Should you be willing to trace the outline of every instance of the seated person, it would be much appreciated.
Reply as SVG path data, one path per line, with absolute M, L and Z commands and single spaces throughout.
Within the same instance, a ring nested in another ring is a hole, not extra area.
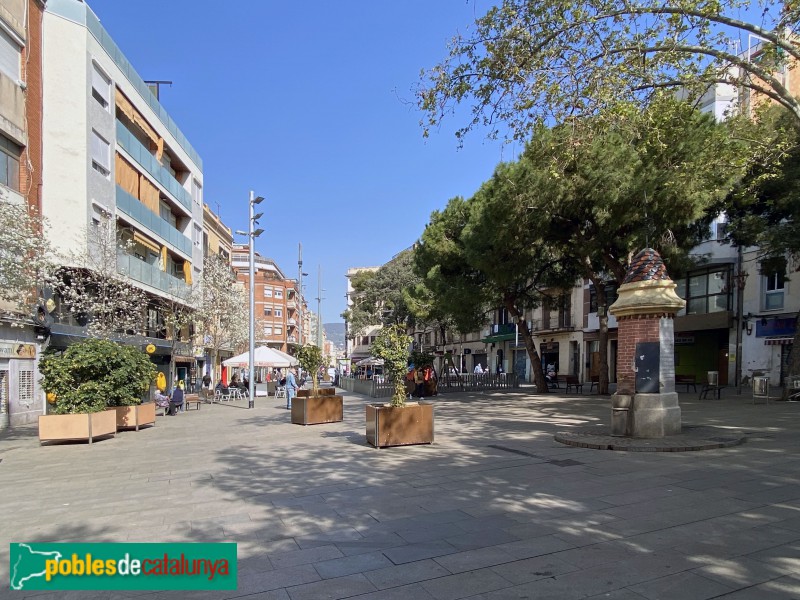
M 173 391 L 170 401 L 170 410 L 168 414 L 172 416 L 176 415 L 179 412 L 183 412 L 184 406 L 184 382 L 181 380 Z
M 170 405 L 170 398 L 159 389 L 157 387 L 154 394 L 154 400 L 157 407 L 162 408 L 169 409 Z M 168 414 L 168 410 L 164 412 Z

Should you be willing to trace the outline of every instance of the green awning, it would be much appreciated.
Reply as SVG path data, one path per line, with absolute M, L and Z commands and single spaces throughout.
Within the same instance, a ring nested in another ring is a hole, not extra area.
M 499 334 L 486 337 L 481 340 L 482 343 L 492 343 L 513 340 L 515 339 L 516 335 L 515 333 L 509 333 L 505 334 Z

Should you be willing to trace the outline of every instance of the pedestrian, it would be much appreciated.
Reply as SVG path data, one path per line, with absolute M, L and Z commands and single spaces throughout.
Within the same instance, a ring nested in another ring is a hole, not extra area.
M 287 402 L 287 410 L 291 409 L 292 399 L 296 394 L 298 387 L 297 381 L 295 377 L 295 369 L 290 367 L 287 373 L 285 386 Z
M 480 362 L 478 364 L 477 362 L 474 368 L 474 374 L 483 374 L 483 368 Z
M 415 395 L 420 399 L 424 399 L 424 371 L 420 368 L 415 368 L 414 375 L 415 391 Z
M 170 410 L 169 414 L 173 416 L 177 414 L 177 412 L 183 412 L 184 400 L 184 382 L 180 379 L 177 386 L 173 391 L 170 401 Z

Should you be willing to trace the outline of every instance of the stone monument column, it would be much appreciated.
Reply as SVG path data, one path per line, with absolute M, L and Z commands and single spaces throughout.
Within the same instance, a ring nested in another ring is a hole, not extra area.
M 676 286 L 669 277 L 662 259 L 656 250 L 646 248 L 636 255 L 618 292 L 618 298 L 609 308 L 609 312 L 616 317 L 618 324 L 617 391 L 612 397 L 612 434 L 644 438 L 659 438 L 681 433 L 681 412 L 675 390 L 674 351 L 674 315 L 685 306 L 685 302 L 674 291 Z

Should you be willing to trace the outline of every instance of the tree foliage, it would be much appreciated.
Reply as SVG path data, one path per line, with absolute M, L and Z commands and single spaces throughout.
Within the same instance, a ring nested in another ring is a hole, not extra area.
M 89 339 L 71 345 L 61 354 L 46 354 L 39 360 L 39 370 L 43 377 L 42 384 L 45 392 L 55 394 L 54 413 L 67 414 L 102 411 L 107 407 L 139 404 L 156 376 L 156 369 L 147 355 L 135 347 L 101 339 Z
M 86 322 L 87 334 L 104 340 L 127 335 L 139 335 L 143 332 L 146 298 L 145 292 L 134 284 L 127 274 L 118 269 L 118 254 L 129 250 L 130 244 L 119 238 L 113 222 L 105 221 L 92 225 L 83 232 L 80 242 L 80 250 L 61 258 L 62 267 L 55 273 L 53 286 L 62 300 L 63 306 L 80 322 Z
M 38 291 L 45 283 L 52 268 L 50 260 L 50 247 L 44 234 L 46 222 L 37 215 L 30 212 L 25 205 L 0 200 L 0 302 L 8 304 L 3 311 L 16 318 L 20 316 L 30 317 L 38 297 Z
M 750 4 L 740 0 L 684 1 L 640 0 L 634 3 L 617 0 L 504 0 L 477 20 L 468 35 L 457 35 L 450 44 L 448 58 L 423 74 L 417 94 L 418 105 L 427 116 L 422 124 L 426 135 L 461 103 L 470 105 L 471 119 L 456 132 L 459 139 L 476 127 L 489 127 L 490 134 L 526 140 L 537 125 L 567 122 L 575 118 L 601 114 L 606 118 L 617 118 L 620 102 L 646 107 L 657 90 L 680 90 L 689 100 L 696 99 L 715 83 L 728 83 L 786 106 L 800 127 L 800 104 L 775 73 L 800 55 L 791 33 L 797 30 L 799 10 L 797 3 L 758 2 L 758 24 L 740 18 Z M 733 41 L 751 39 L 762 39 L 755 60 Z
M 400 407 L 405 404 L 406 396 L 404 377 L 405 378 L 409 355 L 409 349 L 412 341 L 411 337 L 407 335 L 403 326 L 398 324 L 391 324 L 380 331 L 372 345 L 372 353 L 377 357 L 383 359 L 385 372 L 394 385 L 395 389 L 391 402 L 392 406 Z
M 486 323 L 490 314 L 496 310 L 506 310 L 518 327 L 531 361 L 533 374 L 539 391 L 546 392 L 547 388 L 537 351 L 524 315 L 547 298 L 573 286 L 578 275 L 572 265 L 546 244 L 541 236 L 546 224 L 524 203 L 526 190 L 538 182 L 519 179 L 526 174 L 518 162 L 499 165 L 492 178 L 469 200 L 454 197 L 442 212 L 434 212 L 416 250 L 415 263 L 418 273 L 461 331 L 477 330 Z M 539 184 L 545 189 L 548 183 L 543 179 Z
M 410 305 L 409 292 L 420 282 L 413 270 L 413 251 L 409 249 L 399 253 L 388 262 L 375 271 L 362 271 L 354 275 L 351 280 L 354 303 L 344 316 L 348 322 L 351 335 L 358 336 L 371 326 L 379 325 L 402 324 L 412 328 L 415 322 L 415 313 Z
M 220 350 L 234 350 L 247 342 L 249 333 L 249 317 L 247 304 L 244 292 L 237 282 L 229 263 L 220 255 L 210 254 L 204 260 L 203 281 L 196 313 L 196 321 L 206 347 L 210 348 L 212 352 L 211 362 L 215 366 Z
M 316 395 L 318 391 L 318 384 L 317 373 L 319 369 L 324 363 L 322 351 L 318 346 L 310 344 L 306 344 L 297 351 L 296 357 L 305 371 L 311 375 L 313 394 Z

